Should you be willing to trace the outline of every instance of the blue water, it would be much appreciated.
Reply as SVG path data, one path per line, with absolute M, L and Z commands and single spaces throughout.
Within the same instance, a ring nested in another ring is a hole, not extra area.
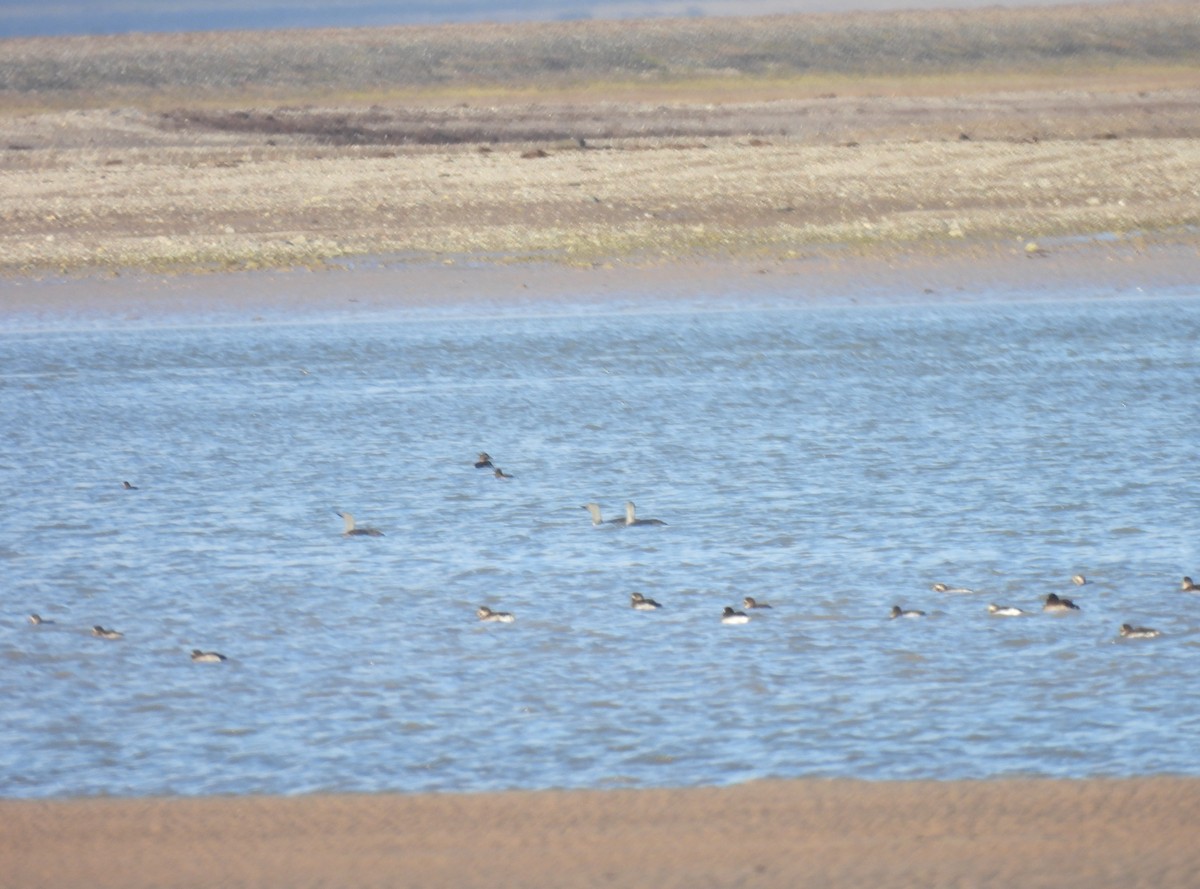
M 1200 293 L 1099 299 L 965 300 L 958 304 L 813 307 L 764 300 L 654 301 L 608 311 L 567 305 L 400 311 L 360 321 L 22 331 L 0 333 L 0 603 L 0 797 L 716 785 L 766 777 L 843 776 L 871 779 L 1200 774 L 1200 597 L 1178 590 L 1183 574 L 1200 577 Z M 594 500 L 614 517 L 628 498 L 666 527 L 594 528 L 581 505 Z M 775 605 L 743 626 L 722 626 L 717 617 L 748 594 Z M 1048 592 L 1073 597 L 1082 610 L 1062 617 L 1039 612 Z M 473 614 L 482 603 L 518 616 L 510 625 L 481 625 Z M 1121 622 L 1158 627 L 1160 639 L 1118 641 Z M 386 536 L 345 538 L 338 509 Z M 514 478 L 500 481 L 470 464 L 483 449 Z M 988 602 L 1026 607 L 1028 618 L 990 617 Z M 628 608 L 633 590 L 664 603 L 654 614 Z M 191 648 L 221 650 L 225 664 L 192 664 Z M 892 604 L 928 611 L 925 620 L 888 620 Z M 934 594 L 936 581 L 971 586 L 975 594 Z M 125 632 L 118 642 L 91 637 L 94 623 Z M 32 627 L 30 611 L 55 622 Z

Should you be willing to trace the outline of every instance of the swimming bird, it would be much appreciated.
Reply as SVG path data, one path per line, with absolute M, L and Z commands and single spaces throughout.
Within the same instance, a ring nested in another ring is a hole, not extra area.
M 214 651 L 204 651 L 194 648 L 191 652 L 191 661 L 201 663 L 215 663 L 227 660 L 226 656 Z
M 642 594 L 638 592 L 631 593 L 631 606 L 634 610 L 649 611 L 660 609 L 662 606 L 656 601 L 646 597 Z
M 1160 630 L 1144 627 L 1135 627 L 1127 623 L 1120 626 L 1120 637 L 1133 639 L 1140 638 L 1154 638 L 1161 635 Z
M 476 611 L 476 616 L 480 621 L 489 622 L 511 623 L 515 621 L 515 617 L 511 613 L 503 612 L 495 612 L 487 606 L 479 606 Z
M 123 633 L 112 629 L 107 629 L 99 625 L 94 625 L 92 629 L 92 635 L 100 638 L 112 640 L 123 638 Z
M 753 597 L 746 596 L 743 600 L 743 607 L 749 610 L 756 609 L 770 609 L 773 607 L 769 604 L 764 602 L 759 602 Z
M 480 452 L 474 465 L 475 468 L 482 469 L 494 468 L 490 456 L 485 452 Z
M 1065 613 L 1071 611 L 1079 611 L 1080 609 L 1071 599 L 1061 598 L 1056 594 L 1052 593 L 1047 596 L 1042 610 L 1046 612 Z
M 128 490 L 138 490 L 137 486 L 132 485 L 129 481 L 123 481 L 122 483 L 123 489 Z
M 953 587 L 947 584 L 941 582 L 932 584 L 931 591 L 942 593 L 961 593 L 965 594 L 974 593 L 972 589 L 960 587 Z
M 1194 583 L 1191 577 L 1187 576 L 1183 576 L 1181 583 L 1181 590 L 1187 592 L 1200 592 L 1200 586 Z
M 743 612 L 736 611 L 733 607 L 726 606 L 723 611 L 721 622 L 730 625 L 745 624 L 750 621 L 750 617 Z
M 28 617 L 29 622 L 33 625 L 36 626 L 48 624 L 53 624 L 54 620 L 46 620 L 36 613 L 32 613 Z
M 500 467 L 496 467 L 493 474 L 495 478 L 500 479 L 508 479 L 512 478 L 512 475 L 505 473 Z
M 995 604 L 989 604 L 988 609 L 989 613 L 998 616 L 1023 616 L 1029 613 L 1017 607 L 1011 606 L 999 606 Z
M 599 505 L 593 502 L 589 502 L 582 507 L 590 513 L 593 526 L 598 526 L 603 524 L 624 526 L 627 523 L 625 518 L 612 519 L 606 520 L 602 519 L 601 511 Z
M 625 525 L 628 526 L 666 525 L 666 522 L 655 518 L 645 519 L 640 519 L 636 517 L 635 510 L 635 504 L 631 501 L 627 501 L 625 505 Z
M 891 608 L 890 619 L 903 618 L 908 618 L 912 619 L 919 618 L 926 616 L 925 611 L 915 610 L 903 610 L 900 606 L 896 605 Z
M 1076 585 L 1081 586 L 1087 584 L 1088 582 L 1085 576 L 1081 574 L 1076 574 L 1071 577 L 1071 582 Z
M 367 527 L 356 527 L 355 521 L 352 514 L 341 512 L 336 512 L 337 515 L 343 518 L 345 526 L 343 536 L 384 536 L 382 531 L 375 528 Z

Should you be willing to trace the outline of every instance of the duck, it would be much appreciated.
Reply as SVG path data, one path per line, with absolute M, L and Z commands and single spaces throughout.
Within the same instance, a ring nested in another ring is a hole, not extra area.
M 489 606 L 479 606 L 476 611 L 476 615 L 479 620 L 485 622 L 511 623 L 515 621 L 515 617 L 510 613 L 493 611 Z
M 625 518 L 603 520 L 599 505 L 594 502 L 589 502 L 582 507 L 590 513 L 593 526 L 599 526 L 603 524 L 625 526 L 627 523 Z
M 94 625 L 92 629 L 92 635 L 99 638 L 114 640 L 123 638 L 123 633 L 113 629 L 107 629 L 99 625 Z
M 927 615 L 924 611 L 911 609 L 907 610 L 902 609 L 898 604 L 892 607 L 890 614 L 890 619 L 903 618 L 907 618 L 914 619 L 924 617 Z
M 137 486 L 133 485 L 128 481 L 123 481 L 122 486 L 124 490 L 138 490 Z
M 1192 578 L 1188 576 L 1183 576 L 1181 583 L 1181 590 L 1185 592 L 1200 592 L 1200 586 L 1193 582 Z
M 736 611 L 733 607 L 725 606 L 721 619 L 721 623 L 732 625 L 745 624 L 750 621 L 750 617 L 743 612 Z
M 1080 609 L 1071 599 L 1061 598 L 1056 594 L 1052 593 L 1047 596 L 1042 610 L 1045 612 L 1065 613 L 1071 611 L 1079 611 Z
M 646 597 L 641 593 L 635 592 L 631 594 L 631 606 L 634 610 L 649 611 L 660 609 L 662 606 L 656 601 Z
M 1139 638 L 1154 638 L 1161 635 L 1160 630 L 1144 627 L 1135 627 L 1127 623 L 1121 625 L 1120 630 L 1120 636 L 1124 638 L 1138 639 Z
M 758 602 L 754 597 L 746 596 L 743 600 L 743 607 L 748 610 L 759 609 L 771 609 L 772 607 L 769 603 L 763 602 Z
M 1076 585 L 1081 586 L 1086 585 L 1088 582 L 1086 578 L 1083 574 L 1074 574 L 1071 578 L 1071 582 Z
M 999 606 L 995 604 L 990 604 L 987 606 L 989 614 L 1006 617 L 1015 616 L 1022 616 L 1029 614 L 1025 610 L 1012 606 Z
M 666 525 L 666 522 L 655 518 L 643 519 L 637 518 L 635 512 L 635 504 L 631 501 L 625 502 L 625 526 L 633 526 Z
M 505 473 L 500 467 L 495 467 L 494 470 L 493 476 L 498 479 L 510 479 L 513 477 L 511 474 Z
M 191 652 L 191 661 L 199 663 L 216 663 L 226 661 L 227 657 L 215 651 L 204 651 L 194 648 Z
M 375 528 L 367 527 L 357 527 L 353 515 L 348 513 L 340 512 L 336 512 L 337 515 L 343 518 L 345 526 L 343 536 L 370 536 L 375 537 L 384 536 L 382 531 Z
M 976 592 L 972 589 L 961 587 L 954 587 L 944 583 L 939 583 L 931 584 L 931 590 L 935 592 L 944 593 L 957 593 L 968 594 Z
M 494 468 L 489 454 L 485 452 L 480 452 L 474 465 L 474 468 L 481 469 L 485 469 Z

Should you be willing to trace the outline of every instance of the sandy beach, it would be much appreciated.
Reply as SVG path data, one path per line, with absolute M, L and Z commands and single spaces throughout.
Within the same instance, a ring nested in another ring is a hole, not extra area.
M 612 23 L 52 39 L 0 40 L 0 311 L 11 326 L 190 317 L 235 321 L 471 301 L 484 305 L 540 300 L 763 294 L 822 300 L 970 299 L 982 282 L 1026 295 L 1080 285 L 1101 296 L 1200 284 L 1200 14 L 1192 2 L 981 12 L 975 15 L 901 13 L 616 25 Z M 592 887 L 1187 887 L 1197 882 L 1200 781 L 1155 778 L 952 782 L 771 781 L 726 788 L 271 798 L 0 800 L 0 887 Z
M 872 887 L 1183 887 L 1193 885 L 1200 858 L 1193 832 L 1200 815 L 1200 782 L 1166 777 L 1134 780 L 865 783 L 845 780 L 767 782 L 724 788 L 665 790 L 507 793 L 483 795 L 346 796 L 0 802 L 0 849 L 5 865 L 0 885 L 15 887 L 254 887 L 383 886 L 405 887 L 589 886 L 664 887 L 726 886 L 785 887 L 832 885 Z

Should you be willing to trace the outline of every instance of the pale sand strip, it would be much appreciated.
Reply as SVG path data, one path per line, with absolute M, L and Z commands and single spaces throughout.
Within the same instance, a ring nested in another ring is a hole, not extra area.
M 282 798 L 152 799 L 0 802 L 0 885 L 30 889 L 177 887 L 415 887 L 606 886 L 696 889 L 711 886 L 799 887 L 1087 887 L 1193 887 L 1200 872 L 1200 779 L 1162 778 L 1121 780 L 944 782 L 770 781 L 725 788 L 425 795 L 340 795 Z

